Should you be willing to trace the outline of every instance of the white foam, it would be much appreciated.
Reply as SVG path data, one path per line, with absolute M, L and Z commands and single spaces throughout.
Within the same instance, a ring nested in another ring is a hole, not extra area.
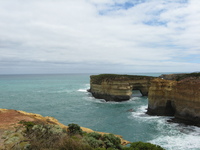
M 83 92 L 87 92 L 87 89 L 80 89 L 76 91 Z
M 73 90 L 63 89 L 64 90 L 52 91 L 48 91 L 48 93 L 69 93 L 73 92 Z
M 86 87 L 76 90 L 79 92 L 88 92 L 86 91 L 90 88 L 90 84 L 85 84 L 84 86 Z
M 129 101 L 141 100 L 143 98 L 141 97 L 132 97 Z
M 158 122 L 157 123 L 156 128 L 159 132 L 159 134 L 160 136 L 154 139 L 149 141 L 151 143 L 156 144 L 161 146 L 167 150 L 200 150 L 200 137 L 199 139 L 200 133 L 200 128 L 192 126 L 187 126 L 182 124 L 174 123 L 169 123 L 166 121 L 170 118 L 168 117 L 162 117 L 154 121 Z
M 199 136 L 200 136 L 200 127 L 193 126 L 192 125 L 189 129 L 193 130 L 192 135 Z
M 142 106 L 138 108 L 134 111 L 131 113 L 131 117 L 136 118 L 141 121 L 148 121 L 146 120 L 154 121 L 155 118 L 156 119 L 162 118 L 159 116 L 151 116 L 147 114 L 146 115 L 147 109 L 147 105 L 142 105 Z M 156 121 L 158 120 L 155 120 Z
M 107 102 L 103 99 L 97 99 L 92 96 L 89 94 L 90 95 L 84 98 L 84 99 L 91 102 L 96 103 L 103 103 Z
M 179 135 L 169 136 L 161 136 L 153 140 L 149 141 L 151 143 L 159 145 L 168 150 L 200 150 L 200 140 L 199 136 L 190 135 L 189 133 L 189 135 L 183 134 L 177 134 Z

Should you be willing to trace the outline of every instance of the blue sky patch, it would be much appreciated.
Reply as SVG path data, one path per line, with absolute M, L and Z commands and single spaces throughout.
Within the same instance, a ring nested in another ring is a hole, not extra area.
M 124 3 L 119 3 L 115 2 L 113 5 L 109 5 L 108 4 L 107 9 L 101 10 L 99 12 L 100 15 L 105 15 L 110 13 L 114 11 L 121 10 L 127 10 L 133 7 L 146 1 L 147 0 L 140 0 L 130 1 L 130 0 Z
M 146 25 L 153 26 L 166 26 L 167 24 L 167 22 L 165 21 L 160 21 L 155 19 L 155 20 L 144 21 L 143 23 Z
M 102 15 L 106 15 L 115 11 L 120 10 L 127 10 L 133 7 L 135 7 L 135 6 L 146 2 L 150 0 L 127 0 L 127 1 L 123 3 L 115 2 L 114 4 L 110 5 L 107 4 L 107 8 L 99 11 L 99 14 Z M 168 3 L 172 2 L 184 4 L 188 3 L 188 0 L 173 0 L 175 1 L 168 0 L 164 1 L 166 0 L 162 1 L 165 3 L 166 2 L 170 2 Z M 162 13 L 165 10 L 161 10 L 159 11 L 155 11 L 155 14 L 153 15 L 158 15 Z

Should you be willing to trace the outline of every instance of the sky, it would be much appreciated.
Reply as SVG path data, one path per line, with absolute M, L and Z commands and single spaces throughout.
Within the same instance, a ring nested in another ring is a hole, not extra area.
M 0 0 L 0 74 L 13 74 L 68 73 L 127 73 L 150 72 L 196 72 L 200 70 L 200 0 Z

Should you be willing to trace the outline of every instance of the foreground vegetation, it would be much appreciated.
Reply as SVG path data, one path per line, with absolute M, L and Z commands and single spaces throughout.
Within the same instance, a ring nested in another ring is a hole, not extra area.
M 12 150 L 50 150 L 165 150 L 159 146 L 148 143 L 139 142 L 131 143 L 129 147 L 121 146 L 121 139 L 112 134 L 100 134 L 96 132 L 88 133 L 82 131 L 79 125 L 75 124 L 69 124 L 67 130 L 62 128 L 58 125 L 49 124 L 45 124 L 33 122 L 20 121 L 20 126 L 17 127 L 16 130 L 7 132 L 4 133 L 4 143 L 5 147 L 3 149 L 7 150 L 11 149 Z

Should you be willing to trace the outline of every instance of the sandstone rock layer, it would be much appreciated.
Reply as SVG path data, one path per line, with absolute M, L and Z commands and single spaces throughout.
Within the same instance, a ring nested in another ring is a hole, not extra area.
M 139 90 L 143 96 L 147 96 L 148 94 L 149 89 L 150 85 L 150 81 L 155 77 L 142 76 L 128 75 L 121 75 L 107 74 L 103 74 L 101 75 L 94 75 L 90 77 L 90 90 L 89 90 L 95 98 L 105 99 L 107 101 L 122 101 L 129 100 L 131 97 L 133 89 L 134 90 Z
M 179 119 L 195 125 L 200 125 L 200 80 L 199 78 L 189 77 L 191 78 L 186 78 L 180 81 L 167 80 L 161 79 L 158 78 L 151 81 L 151 87 L 149 88 L 148 103 L 148 114 L 153 115 L 160 115 L 175 116 L 176 119 Z
M 188 124 L 194 124 L 200 126 L 200 73 L 189 73 L 161 75 L 159 78 L 145 76 L 123 75 L 117 75 L 109 74 L 97 75 L 91 76 L 90 85 L 91 86 L 90 91 L 95 98 L 99 98 L 104 99 L 107 101 L 122 101 L 130 99 L 132 94 L 132 90 L 139 90 L 143 96 L 148 96 L 148 109 L 147 113 L 151 115 L 176 116 L 175 117 L 176 120 L 180 120 Z

